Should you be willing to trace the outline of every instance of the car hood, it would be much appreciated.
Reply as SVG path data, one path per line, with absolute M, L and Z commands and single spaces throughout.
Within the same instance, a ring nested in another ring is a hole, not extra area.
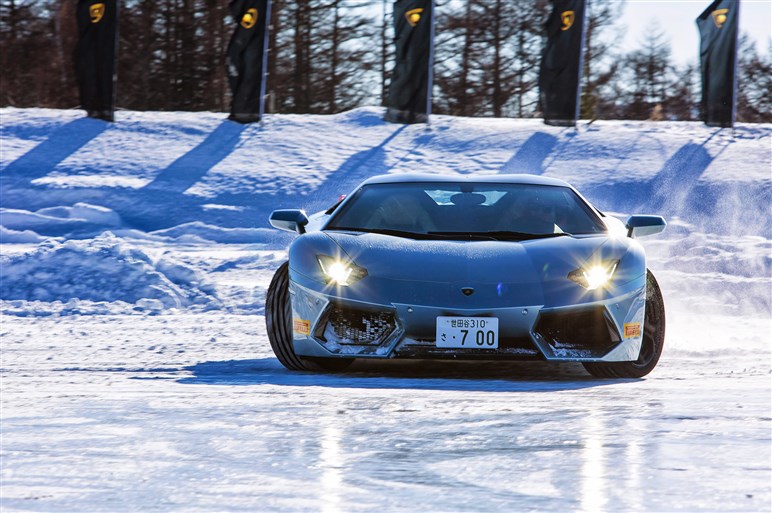
M 560 306 L 598 300 L 620 291 L 613 287 L 588 293 L 579 285 L 568 279 L 568 274 L 589 262 L 612 259 L 620 261 L 615 283 L 621 285 L 642 274 L 645 264 L 641 248 L 633 241 L 600 234 L 596 236 L 560 237 L 522 241 L 492 241 L 416 240 L 380 234 L 330 231 L 322 231 L 302 235 L 290 246 L 290 274 L 294 282 L 323 294 L 341 299 L 381 304 L 426 305 L 441 305 L 453 309 L 493 308 L 527 305 Z M 337 287 L 328 284 L 316 259 L 320 254 L 351 261 L 367 270 L 366 276 L 351 286 Z M 469 288 L 475 289 L 468 297 L 461 292 Z
M 563 280 L 569 272 L 578 268 L 593 256 L 603 246 L 610 240 L 606 235 L 574 237 L 567 236 L 521 241 L 494 241 L 416 240 L 374 233 L 352 233 L 323 231 L 356 264 L 365 268 L 370 276 L 394 280 L 405 280 L 419 282 L 468 283 L 472 284 L 541 282 L 558 278 Z

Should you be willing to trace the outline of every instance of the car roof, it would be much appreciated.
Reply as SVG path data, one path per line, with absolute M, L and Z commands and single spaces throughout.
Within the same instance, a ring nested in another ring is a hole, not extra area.
M 373 176 L 365 181 L 360 185 L 406 183 L 460 183 L 469 182 L 494 184 L 499 183 L 559 186 L 573 188 L 570 184 L 559 179 L 527 174 L 472 174 L 468 175 L 448 174 L 408 173 L 396 173 Z

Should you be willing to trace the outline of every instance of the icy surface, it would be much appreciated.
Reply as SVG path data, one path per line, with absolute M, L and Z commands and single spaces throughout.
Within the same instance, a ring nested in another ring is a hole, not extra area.
M 115 125 L 82 118 L 81 111 L 0 109 L 0 385 L 0 510 L 7 511 L 765 511 L 772 509 L 772 394 L 772 125 L 741 125 L 731 132 L 691 123 L 598 122 L 572 130 L 545 126 L 539 121 L 435 117 L 431 128 L 385 124 L 379 108 L 328 116 L 269 116 L 262 127 L 234 125 L 215 113 L 120 113 Z M 579 366 L 539 363 L 359 362 L 346 374 L 291 373 L 283 369 L 270 351 L 263 317 L 265 292 L 292 236 L 269 228 L 266 215 L 274 208 L 324 209 L 368 175 L 414 171 L 456 174 L 526 172 L 566 179 L 605 211 L 624 220 L 631 213 L 663 214 L 670 224 L 663 235 L 642 239 L 668 308 L 666 348 L 658 368 L 643 380 L 593 380 Z
M 262 316 L 193 315 L 69 317 L 36 319 L 8 317 L 3 326 L 3 511 L 226 511 L 524 511 L 767 511 L 770 503 L 769 436 L 769 359 L 764 351 L 703 352 L 697 339 L 669 339 L 673 346 L 690 346 L 693 351 L 667 350 L 658 369 L 647 380 L 591 380 L 577 365 L 421 363 L 358 364 L 348 374 L 328 376 L 288 372 L 279 365 L 267 346 Z M 764 338 L 769 322 L 744 327 L 739 333 Z M 732 328 L 713 330 L 712 335 L 728 341 L 739 332 Z M 712 319 L 698 316 L 690 321 L 708 324 Z

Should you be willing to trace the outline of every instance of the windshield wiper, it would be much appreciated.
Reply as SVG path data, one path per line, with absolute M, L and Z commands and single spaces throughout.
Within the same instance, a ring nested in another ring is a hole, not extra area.
M 513 231 L 490 231 L 485 233 L 492 236 L 516 240 L 525 240 L 557 237 L 564 236 L 573 236 L 572 234 L 567 232 L 547 233 L 533 233 Z
M 508 231 L 464 232 L 430 231 L 426 233 L 422 233 L 389 229 L 372 228 L 372 229 L 345 227 L 330 227 L 325 230 L 346 231 L 350 231 L 364 233 L 371 233 L 387 235 L 418 240 L 484 240 L 499 241 L 503 240 L 512 241 L 518 241 L 547 238 L 562 236 L 572 236 L 572 234 L 566 232 L 537 234 L 524 232 Z
M 426 233 L 432 237 L 441 239 L 460 240 L 472 239 L 481 240 L 499 240 L 493 235 L 489 234 L 486 232 L 466 232 L 458 231 L 460 232 L 434 231 L 430 231 Z
M 566 232 L 537 234 L 525 232 L 511 231 L 504 231 L 468 232 L 428 232 L 433 235 L 456 237 L 481 237 L 493 240 L 516 240 L 514 241 L 548 238 L 563 236 L 573 236 Z
M 399 237 L 417 239 L 422 239 L 433 238 L 424 233 L 419 233 L 406 231 L 387 229 L 382 229 L 374 228 L 370 229 L 345 227 L 332 227 L 325 230 L 346 231 L 351 231 L 365 233 L 374 233 Z

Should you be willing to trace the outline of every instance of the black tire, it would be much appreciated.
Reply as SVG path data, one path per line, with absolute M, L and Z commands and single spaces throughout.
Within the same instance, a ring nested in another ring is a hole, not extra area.
M 656 366 L 663 350 L 665 333 L 665 311 L 664 302 L 661 291 L 655 278 L 651 272 L 647 269 L 646 298 L 645 315 L 642 346 L 637 361 L 621 362 L 591 362 L 583 363 L 584 368 L 593 376 L 601 378 L 640 378 L 650 373 Z
M 274 274 L 266 295 L 265 312 L 266 328 L 271 347 L 279 362 L 289 370 L 306 371 L 342 371 L 353 363 L 354 358 L 308 358 L 299 356 L 294 352 L 292 330 L 292 315 L 289 291 L 289 283 L 288 262 L 284 262 Z

